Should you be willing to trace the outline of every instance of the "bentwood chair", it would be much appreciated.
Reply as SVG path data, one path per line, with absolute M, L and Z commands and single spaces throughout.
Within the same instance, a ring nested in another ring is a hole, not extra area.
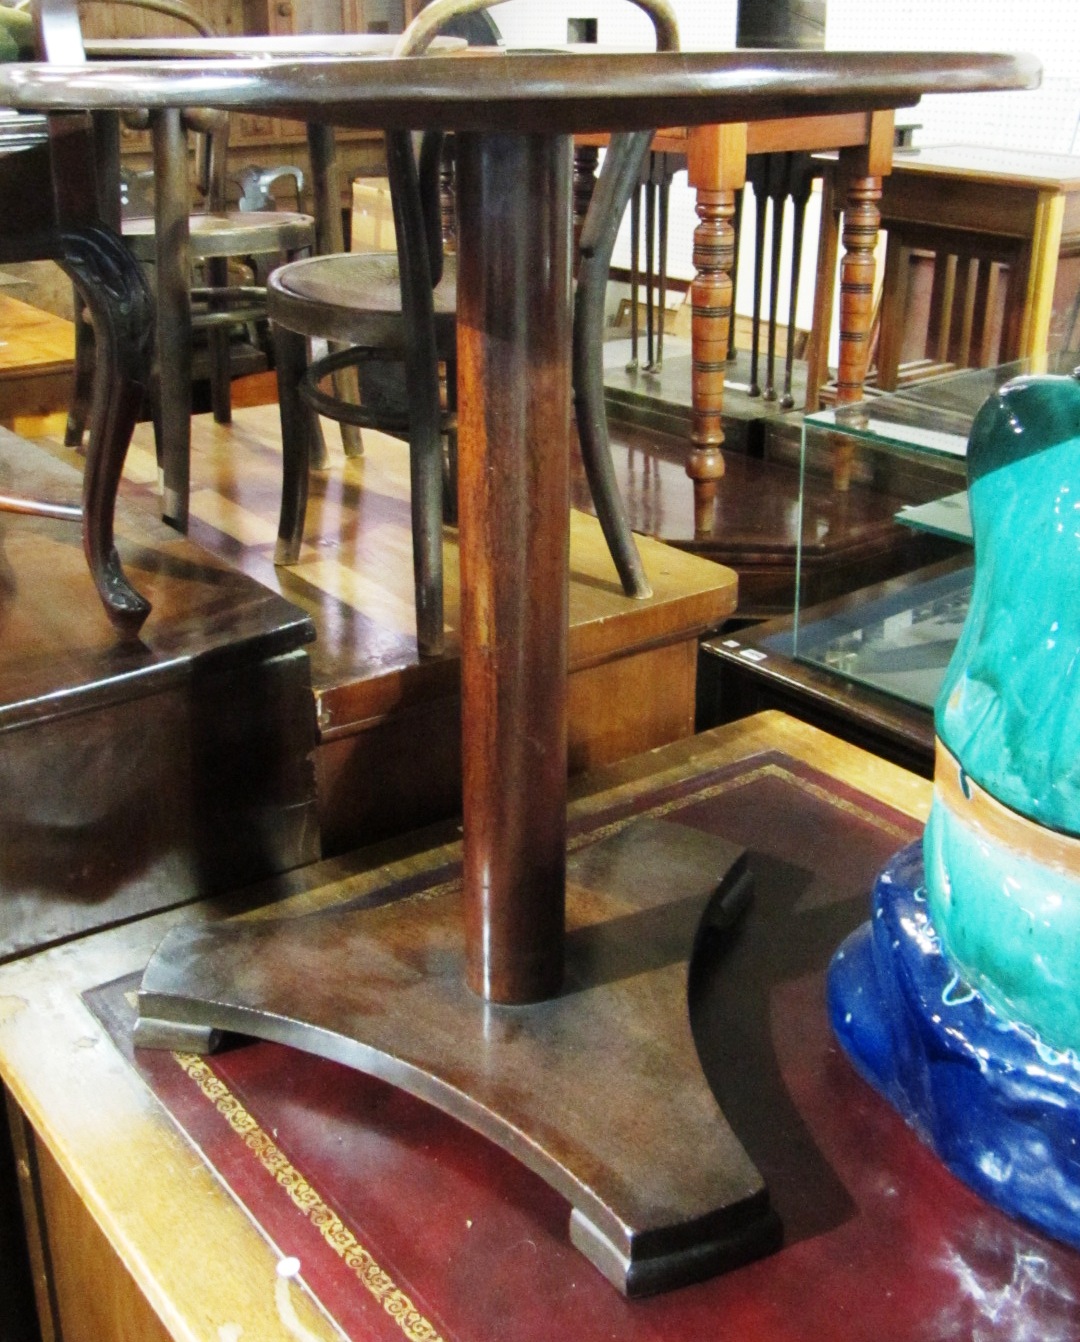
M 442 528 L 446 475 L 442 436 L 453 438 L 453 391 L 455 380 L 456 267 L 454 258 L 443 255 L 438 189 L 443 136 L 426 132 L 418 156 L 407 132 L 387 134 L 387 162 L 397 239 L 397 254 L 351 254 L 310 258 L 279 268 L 269 281 L 269 313 L 274 327 L 284 456 L 282 506 L 275 562 L 284 566 L 298 561 L 303 536 L 309 473 L 320 443 L 314 412 L 360 426 L 408 434 L 418 646 L 423 655 L 438 655 L 443 649 Z M 616 233 L 651 140 L 651 131 L 613 137 L 582 231 L 574 317 L 574 392 L 582 456 L 600 521 L 625 591 L 640 598 L 651 594 L 613 475 L 603 397 L 602 344 L 606 285 Z M 397 46 L 396 55 L 420 55 L 446 23 L 487 8 L 497 0 L 435 0 L 410 26 Z M 404 365 L 405 404 L 388 394 L 389 379 L 367 376 L 360 406 L 346 404 L 322 391 L 319 382 L 348 365 L 367 373 L 389 361 Z M 632 0 L 651 16 L 661 48 L 677 49 L 677 26 L 664 0 Z M 340 348 L 326 358 L 308 366 L 307 341 L 323 338 Z M 440 412 L 439 364 L 446 366 L 451 414 Z
M 227 207 L 226 165 L 229 118 L 224 112 L 200 111 L 185 113 L 183 127 L 197 135 L 195 185 L 202 206 L 189 219 L 190 251 L 193 268 L 204 271 L 205 284 L 191 286 L 192 332 L 206 332 L 211 404 L 216 422 L 224 424 L 231 420 L 230 332 L 240 327 L 266 320 L 266 296 L 263 284 L 229 284 L 229 261 L 249 263 L 261 258 L 287 259 L 312 249 L 316 232 L 311 216 L 297 212 L 232 210 Z M 65 440 L 70 446 L 80 443 L 85 425 L 92 345 L 85 322 L 77 327 L 76 388 Z M 120 5 L 161 15 L 193 28 L 200 37 L 215 37 L 214 28 L 183 0 L 92 0 L 96 4 Z M 122 221 L 122 234 L 138 261 L 152 268 L 156 255 L 155 219 L 133 216 Z M 189 358 L 188 350 L 158 349 L 157 362 Z M 174 509 L 179 515 L 170 519 L 182 523 L 186 515 L 186 498 Z M 138 129 L 146 123 L 136 116 L 130 122 Z M 187 153 L 182 136 L 176 152 Z
M 98 149 L 90 122 L 77 115 L 56 114 L 45 117 L 13 118 L 0 129 L 0 186 L 5 204 L 0 214 L 0 263 L 53 259 L 66 271 L 93 321 L 97 347 L 81 505 L 0 495 L 0 510 L 81 523 L 87 563 L 108 616 L 120 633 L 133 637 L 149 613 L 149 603 L 131 587 L 123 573 L 113 541 L 113 510 L 124 458 L 149 379 L 152 301 L 138 264 L 116 234 L 102 223 L 102 197 L 98 187 Z M 61 63 L 79 63 L 81 50 L 69 0 L 43 0 L 35 14 L 36 38 L 32 49 L 7 43 L 7 54 L 39 56 Z

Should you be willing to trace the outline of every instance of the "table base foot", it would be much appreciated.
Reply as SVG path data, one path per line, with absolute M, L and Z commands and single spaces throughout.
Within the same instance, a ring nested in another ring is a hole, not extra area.
M 198 1049 L 212 1029 L 288 1043 L 381 1078 L 437 1106 L 503 1147 L 553 1186 L 571 1205 L 571 1241 L 626 1295 L 648 1294 L 704 1278 L 778 1247 L 779 1227 L 762 1179 L 724 1118 L 701 1071 L 691 1033 L 687 1003 L 688 957 L 699 939 L 735 933 L 752 883 L 741 850 L 713 835 L 661 819 L 619 821 L 570 854 L 567 896 L 566 980 L 560 996 L 534 1005 L 509 1007 L 486 1003 L 466 988 L 457 867 L 396 879 L 374 892 L 301 915 L 272 909 L 260 917 L 176 929 L 162 942 L 145 973 L 140 992 L 140 1044 Z

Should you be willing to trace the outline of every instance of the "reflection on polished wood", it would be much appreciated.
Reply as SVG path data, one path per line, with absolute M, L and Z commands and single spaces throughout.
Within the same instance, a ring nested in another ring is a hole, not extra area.
M 66 408 L 70 397 L 73 372 L 74 328 L 71 322 L 24 302 L 0 290 L 0 422 L 18 430 L 17 418 L 25 416 L 43 416 Z
M 621 425 L 612 430 L 614 470 L 634 530 L 735 569 L 739 580 L 738 615 L 754 618 L 787 614 L 793 609 L 799 512 L 798 429 L 787 429 L 791 443 L 781 444 L 782 427 L 762 459 L 744 452 L 724 451 L 725 481 L 712 505 L 709 530 L 695 535 L 695 510 L 685 479 L 685 442 L 675 434 Z M 942 552 L 940 543 L 896 523 L 893 517 L 907 496 L 886 488 L 837 491 L 828 475 L 807 474 L 803 510 L 803 565 L 804 601 L 818 602 L 933 559 Z M 588 509 L 591 504 L 583 481 L 578 473 L 571 478 L 574 507 Z
M 0 519 L 0 959 L 310 861 L 319 854 L 311 752 L 315 742 L 306 644 L 315 631 L 306 613 L 182 538 L 147 511 L 122 500 L 116 519 L 121 558 L 154 607 L 139 639 L 118 644 L 87 569 L 77 528 L 38 517 Z M 58 500 L 78 493 L 80 458 L 61 448 L 70 465 L 0 430 L 0 490 Z
M 365 456 L 347 459 L 332 438 L 330 466 L 312 474 L 308 534 L 296 567 L 283 571 L 272 564 L 281 478 L 280 433 L 275 405 L 237 409 L 232 427 L 216 426 L 208 415 L 193 420 L 191 538 L 312 615 L 319 635 L 310 652 L 320 742 L 316 757 L 323 852 L 339 852 L 360 842 L 460 813 L 459 572 L 456 529 L 444 530 L 447 648 L 444 658 L 422 660 L 417 654 L 412 579 L 407 447 L 402 442 L 373 431 L 365 432 Z M 697 638 L 732 614 L 737 596 L 731 571 L 647 539 L 638 540 L 654 597 L 644 600 L 625 597 L 597 521 L 578 512 L 570 512 L 569 763 L 573 773 L 678 739 L 693 732 Z M 156 506 L 157 471 L 151 426 L 138 426 L 126 470 L 127 484 L 148 510 Z

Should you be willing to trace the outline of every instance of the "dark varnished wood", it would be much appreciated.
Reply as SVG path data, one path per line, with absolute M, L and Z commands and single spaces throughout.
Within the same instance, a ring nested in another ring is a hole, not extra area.
M 302 649 L 315 630 L 304 612 L 178 535 L 141 508 L 122 503 L 118 510 L 119 545 L 126 567 L 154 607 L 138 640 L 119 643 L 95 595 L 75 528 L 50 520 L 16 517 L 0 524 L 0 960 L 99 927 L 283 870 L 319 855 L 312 762 L 314 728 L 308 657 Z M 61 499 L 78 487 L 79 470 L 0 430 L 0 482 L 7 491 Z
M 131 65 L 117 78 L 103 66 L 88 79 L 56 73 L 55 93 L 107 107 L 134 94 L 148 107 L 193 95 L 193 105 L 256 106 L 285 115 L 396 129 L 449 128 L 460 130 L 459 375 L 462 452 L 461 506 L 465 828 L 464 880 L 466 981 L 484 999 L 469 1003 L 483 1029 L 503 1004 L 544 1000 L 536 1018 L 557 1008 L 564 963 L 566 703 L 568 349 L 570 332 L 570 138 L 573 129 L 625 129 L 904 104 L 929 89 L 1024 85 L 1035 79 L 1035 63 L 997 57 L 819 57 L 750 57 L 659 53 L 648 57 L 485 56 L 435 57 L 421 61 L 318 62 L 251 68 L 191 66 L 181 73 Z M 587 1213 L 582 1243 L 608 1262 L 625 1263 L 626 1234 L 615 1224 L 599 1224 Z M 543 1130 L 544 1069 L 531 1068 L 529 1126 L 522 1148 L 562 1144 Z M 675 1211 L 674 1241 L 682 1246 L 689 1230 L 727 1228 L 691 1207 Z M 0 82 L 32 100 L 45 95 L 40 70 Z M 620 1160 L 638 1149 L 634 1119 L 644 1100 L 638 1092 L 624 1101 L 632 1128 L 620 1141 Z M 646 1034 L 667 1030 L 674 1006 L 669 997 L 664 1010 L 634 1014 Z M 381 1018 L 383 997 L 349 960 L 349 991 L 374 1000 Z M 583 1130 L 585 1150 L 613 1120 L 610 1104 L 592 1112 Z M 429 1019 L 424 1048 L 429 1079 L 438 1076 L 435 1055 L 448 1049 Z M 571 1017 L 589 1037 L 592 998 L 577 993 Z M 408 963 L 409 981 L 437 982 L 427 955 Z M 596 1067 L 589 1067 L 584 1094 L 601 1094 Z M 670 1222 L 664 1198 L 642 1213 Z M 738 1206 L 746 1203 L 745 1177 L 736 1190 Z M 333 928 L 322 944 L 341 947 Z M 301 1034 L 309 1048 L 325 1036 Z M 343 991 L 329 973 L 330 997 Z
M 562 978 L 563 882 L 565 855 L 568 462 L 564 444 L 569 431 L 570 251 L 571 144 L 567 138 L 465 135 L 458 141 L 459 205 L 463 219 L 484 220 L 484 227 L 463 230 L 459 243 L 459 432 L 469 447 L 460 462 L 459 497 L 462 555 L 462 654 L 466 920 L 469 984 L 484 997 L 497 1002 L 533 1001 L 557 992 Z
M 614 54 L 492 53 L 482 49 L 460 54 L 426 56 L 419 75 L 413 58 L 267 60 L 254 65 L 236 61 L 95 63 L 92 70 L 18 65 L 0 70 L 0 100 L 23 109 L 116 109 L 169 106 L 256 107 L 268 114 L 367 128 L 483 130 L 498 127 L 516 132 L 565 133 L 743 121 L 908 106 L 926 93 L 1036 87 L 1041 69 L 1033 57 L 996 54 L 759 52 Z
M 571 1202 L 570 1239 L 624 1293 L 636 1296 L 699 1279 L 775 1248 L 780 1234 L 761 1179 L 717 1105 L 698 1065 L 687 1009 L 687 954 L 709 902 L 715 927 L 732 927 L 751 893 L 740 852 L 721 838 L 662 820 L 642 820 L 578 852 L 569 863 L 566 991 L 527 1012 L 478 1000 L 461 982 L 464 959 L 455 881 L 379 907 L 379 895 L 298 918 L 177 929 L 161 945 L 142 980 L 137 1037 L 169 1039 L 174 1018 L 292 1043 L 385 1079 L 431 1102 L 504 1146 Z M 357 959 L 368 968 L 361 978 L 350 971 Z

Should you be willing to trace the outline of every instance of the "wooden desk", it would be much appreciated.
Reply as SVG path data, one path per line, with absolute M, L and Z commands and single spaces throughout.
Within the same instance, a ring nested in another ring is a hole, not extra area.
M 248 1215 L 175 1127 L 158 1099 L 119 1053 L 79 995 L 141 968 L 169 927 L 199 924 L 244 906 L 236 899 L 166 913 L 0 968 L 0 1076 L 16 1106 L 13 1123 L 22 1145 L 42 1311 L 66 1342 L 99 1342 L 120 1338 L 222 1342 L 226 1337 L 291 1342 L 299 1335 L 283 1315 L 275 1266 L 295 1244 L 276 1244 Z M 685 1336 L 688 1317 L 708 1325 L 694 1334 L 707 1337 L 732 1317 L 745 1320 L 760 1309 L 775 1322 L 754 1336 L 765 1342 L 796 1337 L 803 1307 L 781 1309 L 769 1284 L 769 1262 L 715 1284 L 719 1297 L 688 1291 L 645 1306 L 623 1302 L 583 1263 L 574 1286 L 574 1255 L 561 1249 L 559 1281 L 541 1275 L 522 1298 L 497 1301 L 513 1259 L 513 1244 L 490 1245 L 484 1223 L 466 1228 L 467 1207 L 445 1212 L 455 1226 L 446 1249 L 466 1297 L 473 1268 L 482 1268 L 487 1279 L 471 1313 L 499 1310 L 483 1337 L 461 1321 L 464 1301 L 442 1296 L 435 1262 L 431 1283 L 415 1279 L 367 1231 L 359 1237 L 375 1259 L 371 1279 L 406 1294 L 419 1309 L 451 1311 L 444 1322 L 462 1342 L 514 1335 L 518 1313 L 535 1311 L 539 1337 L 557 1336 L 544 1321 L 546 1291 L 566 1310 L 579 1295 L 576 1337 L 592 1339 L 591 1325 L 627 1339 Z M 922 823 L 929 808 L 931 784 L 776 713 L 731 725 L 614 767 L 580 784 L 571 814 L 580 818 L 654 786 L 778 750 Z M 382 848 L 294 873 L 261 890 L 255 898 L 293 894 L 321 904 L 356 890 L 395 850 Z M 298 1282 L 283 1293 L 311 1338 L 341 1337 Z M 402 1184 L 383 1191 L 399 1203 L 403 1230 L 436 1214 L 426 1194 L 410 1195 L 405 1168 L 398 1168 Z M 844 1263 L 827 1248 L 805 1291 L 824 1302 L 845 1278 Z M 566 1225 L 538 1208 L 533 1193 L 523 1203 L 524 1229 L 547 1245 Z M 397 848 L 401 869 L 414 872 L 461 851 L 456 845 L 417 856 Z M 782 1277 L 798 1280 L 809 1242 L 773 1261 Z M 386 1313 L 364 1338 L 436 1335 L 409 1331 Z M 877 1274 L 867 1273 L 858 1290 L 876 1298 Z M 834 1338 L 867 1337 L 838 1323 Z M 905 1150 L 930 1162 L 909 1133 Z M 330 1193 L 310 1171 L 303 1169 L 322 1196 Z M 435 1119 L 452 1140 L 456 1125 Z M 738 1302 L 758 1300 L 750 1316 Z M 598 1324 L 589 1302 L 605 1311 Z M 850 1323 L 859 1311 L 843 1310 Z
M 1047 353 L 1059 257 L 1080 252 L 1080 157 L 960 145 L 935 147 L 898 155 L 880 193 L 880 226 L 888 233 L 877 362 L 879 387 L 891 391 L 897 384 L 906 310 L 908 253 L 918 248 L 936 253 L 935 297 L 939 304 L 946 285 L 944 269 L 949 253 L 959 257 L 953 297 L 949 301 L 955 329 L 938 331 L 936 362 L 948 361 L 950 345 L 963 347 L 960 363 L 981 367 Z M 995 265 L 1003 263 L 1010 267 L 1000 349 L 983 348 L 989 336 Z M 836 203 L 823 212 L 829 238 L 823 246 L 818 288 L 829 288 L 835 266 Z M 817 408 L 817 392 L 824 374 L 823 356 L 815 363 L 807 409 Z M 843 165 L 828 174 L 826 200 L 835 201 L 835 177 L 843 173 Z M 827 326 L 823 333 L 815 329 L 814 349 L 820 352 L 828 340 Z M 970 258 L 979 262 L 976 273 L 969 277 L 966 263 Z
M 731 312 L 735 297 L 731 278 L 737 241 L 733 225 L 736 194 L 745 184 L 748 154 L 838 149 L 844 186 L 840 199 L 845 213 L 840 312 L 841 350 L 837 400 L 848 403 L 861 399 L 867 364 L 878 222 L 875 206 L 892 163 L 894 112 L 889 109 L 660 130 L 653 139 L 653 150 L 685 158 L 690 186 L 695 189 L 698 224 L 694 232 L 691 346 L 692 447 L 685 466 L 694 488 L 696 535 L 713 534 L 717 491 L 725 469 L 720 449 L 725 439 L 722 420 Z M 837 249 L 834 234 L 826 286 L 819 285 L 815 296 L 813 328 L 830 321 Z M 811 385 L 816 385 L 818 344 L 811 343 Z M 601 143 L 604 137 L 578 136 L 579 143 Z
M 666 1087 L 655 1086 L 655 1049 L 685 1045 L 685 1004 L 669 976 L 661 1011 L 644 982 L 628 1001 L 598 960 L 580 990 L 561 998 L 567 943 L 566 717 L 568 468 L 571 307 L 571 154 L 573 133 L 886 110 L 911 103 L 925 91 L 1028 86 L 1038 69 L 1026 58 L 781 52 L 608 54 L 476 53 L 414 59 L 199 64 L 139 63 L 65 71 L 31 65 L 0 73 L 0 95 L 23 107 L 152 108 L 172 117 L 183 106 L 253 107 L 303 119 L 394 129 L 452 129 L 458 133 L 459 207 L 458 336 L 464 819 L 463 894 L 430 901 L 407 927 L 397 918 L 364 919 L 356 938 L 337 935 L 321 947 L 348 965 L 300 975 L 285 936 L 277 945 L 278 970 L 236 946 L 251 930 L 216 926 L 205 939 L 177 928 L 149 966 L 142 990 L 144 1036 L 205 1047 L 222 1018 L 308 1049 L 333 1047 L 340 1057 L 457 1114 L 521 1157 L 573 1201 L 574 1242 L 622 1290 L 657 1289 L 706 1274 L 741 1253 L 760 1251 L 772 1230 L 760 1180 L 692 1067 Z M 621 1042 L 617 1108 L 595 1084 L 613 1068 L 580 1064 L 599 1039 Z M 223 947 L 226 976 L 258 964 L 258 983 L 207 991 Z M 680 1132 L 682 1144 L 659 1165 L 642 1131 Z M 365 977 L 356 966 L 383 963 L 374 1017 Z M 399 974 L 402 935 L 424 971 Z M 560 1104 L 549 1106 L 551 1071 L 564 1063 Z M 613 1112 L 633 1116 L 637 1140 L 612 1123 Z M 300 918 L 287 931 L 306 939 L 315 926 Z M 602 926 L 631 927 L 604 907 Z M 539 1065 L 531 1051 L 533 1029 L 543 1035 Z

